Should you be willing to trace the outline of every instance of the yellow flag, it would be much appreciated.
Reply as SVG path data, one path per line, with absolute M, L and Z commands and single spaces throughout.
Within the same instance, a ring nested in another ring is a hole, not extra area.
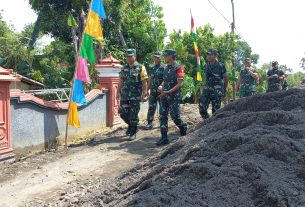
M 77 128 L 80 128 L 80 124 L 77 108 L 77 104 L 75 102 L 71 102 L 70 105 L 69 111 L 68 124 L 69 125 L 73 126 Z
M 91 36 L 95 38 L 102 39 L 103 39 L 102 27 L 100 22 L 100 18 L 99 18 L 98 14 L 92 11 L 89 12 L 88 20 L 86 24 L 85 33 L 86 33 Z
M 197 78 L 196 76 L 197 81 L 202 81 L 202 77 L 200 72 L 197 72 Z

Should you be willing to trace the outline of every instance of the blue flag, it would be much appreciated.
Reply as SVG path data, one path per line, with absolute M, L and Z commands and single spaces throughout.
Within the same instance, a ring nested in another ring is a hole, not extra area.
M 105 12 L 102 0 L 94 0 L 92 1 L 91 10 L 96 13 L 97 13 L 100 18 L 105 19 L 107 18 Z
M 74 81 L 73 93 L 72 97 L 72 101 L 78 103 L 76 104 L 86 105 L 87 103 L 84 92 L 84 87 L 83 89 L 82 81 L 77 79 L 76 79 Z

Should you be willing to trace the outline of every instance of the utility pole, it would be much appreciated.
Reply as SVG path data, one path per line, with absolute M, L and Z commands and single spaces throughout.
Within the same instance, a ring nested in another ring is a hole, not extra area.
M 235 17 L 234 4 L 233 0 L 231 0 L 232 7 L 232 11 L 233 21 L 231 24 L 231 33 L 234 34 L 235 34 Z M 234 53 L 233 51 L 232 67 L 232 74 L 234 78 L 235 76 L 235 62 L 234 64 L 235 60 Z M 234 81 L 232 85 L 233 89 L 233 98 L 234 102 L 236 98 L 236 90 L 235 85 L 236 85 Z

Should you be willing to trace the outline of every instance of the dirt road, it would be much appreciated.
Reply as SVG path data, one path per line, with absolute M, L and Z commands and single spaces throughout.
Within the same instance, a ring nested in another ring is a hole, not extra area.
M 82 194 L 91 191 L 116 177 L 139 162 L 149 157 L 161 149 L 156 147 L 155 144 L 160 135 L 157 125 L 153 130 L 149 131 L 140 130 L 137 135 L 137 140 L 130 142 L 124 136 L 125 130 L 121 128 L 106 135 L 97 134 L 91 139 L 80 144 L 72 144 L 67 152 L 60 148 L 58 151 L 33 155 L 19 162 L 8 162 L 0 163 L 0 207 L 25 206 L 57 206 L 62 205 L 66 199 L 70 201 L 64 205 L 77 205 L 77 194 Z M 183 118 L 189 125 L 190 131 L 201 119 L 199 116 L 197 106 L 191 105 L 184 105 L 182 108 Z M 179 139 L 178 129 L 170 122 L 170 137 L 172 141 Z

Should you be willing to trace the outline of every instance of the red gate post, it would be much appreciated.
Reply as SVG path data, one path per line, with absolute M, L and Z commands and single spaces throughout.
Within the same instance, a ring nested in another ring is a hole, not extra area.
M 11 130 L 10 121 L 10 91 L 9 86 L 11 82 L 18 81 L 12 75 L 12 70 L 8 70 L 1 67 L 0 68 L 0 160 L 10 157 L 13 155 L 13 151 L 11 137 L 10 128 Z
M 116 124 L 120 123 L 119 115 L 118 114 L 119 102 L 116 98 L 117 91 L 119 80 L 119 73 L 122 67 L 123 67 L 120 63 L 120 61 L 114 58 L 113 58 L 111 54 L 106 58 L 101 60 L 98 62 L 100 63 L 95 65 L 95 69 L 98 75 L 100 86 L 102 88 L 108 89 L 109 90 L 108 94 L 108 98 L 107 102 L 108 106 L 107 115 L 107 121 L 106 126 L 108 127 L 112 127 Z

